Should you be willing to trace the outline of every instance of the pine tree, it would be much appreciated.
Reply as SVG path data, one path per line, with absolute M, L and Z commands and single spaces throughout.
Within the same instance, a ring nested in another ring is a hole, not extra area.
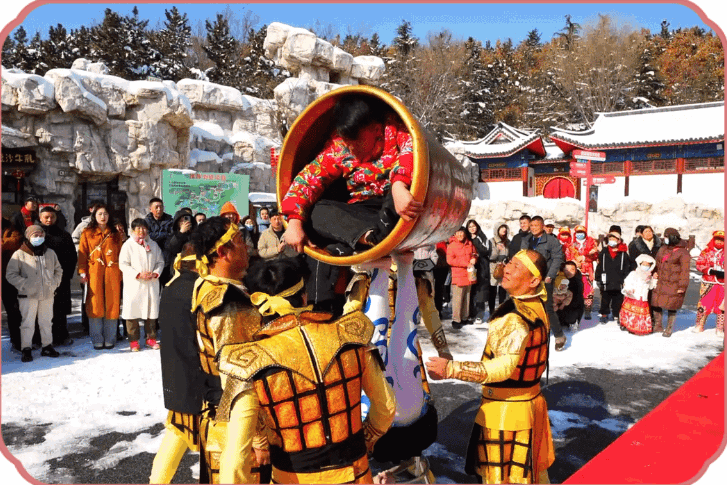
M 370 52 L 370 56 L 371 55 L 384 58 L 387 47 L 385 44 L 381 44 L 379 35 L 375 31 L 372 35 L 368 43 Z
M 139 19 L 138 7 L 134 7 L 131 16 L 126 16 L 121 19 L 121 25 L 124 59 L 122 71 L 122 77 L 131 80 L 139 80 L 155 74 L 152 70 L 151 66 L 161 58 L 161 54 L 155 49 L 152 46 L 146 30 L 149 21 Z
M 81 58 L 91 59 L 92 46 L 91 44 L 92 38 L 92 31 L 84 26 L 82 26 L 77 30 L 71 30 L 68 41 L 73 60 Z
M 266 57 L 264 47 L 264 41 L 267 34 L 267 24 L 256 31 L 252 27 L 247 35 L 248 43 L 242 47 L 241 80 L 240 91 L 251 96 L 268 99 L 273 98 L 273 89 L 291 74 L 275 66 L 274 62 Z
M 91 50 L 89 54 L 90 60 L 103 62 L 109 68 L 109 74 L 122 77 L 126 74 L 125 65 L 126 52 L 124 48 L 125 44 L 125 35 L 121 16 L 107 7 L 101 24 L 93 28 L 91 32 Z
M 18 47 L 18 43 L 14 40 L 13 40 L 12 36 L 8 35 L 5 40 L 3 44 L 2 51 L 2 65 L 8 68 L 12 68 L 15 64 L 16 55 L 16 51 Z
M 191 28 L 188 23 L 187 13 L 181 14 L 175 5 L 171 10 L 165 10 L 166 18 L 163 29 L 149 36 L 154 47 L 160 54 L 160 58 L 152 63 L 152 71 L 159 77 L 177 82 L 181 79 L 190 77 L 191 73 L 188 64 L 188 51 L 192 45 L 191 38 Z
M 60 68 L 70 68 L 72 63 L 75 59 L 69 37 L 66 30 L 61 24 L 57 24 L 57 27 L 49 27 L 48 39 L 42 42 L 42 49 L 39 69 L 44 73 L 51 69 Z
M 41 75 L 45 72 L 42 68 L 41 64 L 42 48 L 42 41 L 40 32 L 36 31 L 28 46 L 26 53 L 28 55 L 23 63 L 26 66 L 23 70 L 28 73 L 37 74 Z
M 467 140 L 479 139 L 486 135 L 491 129 L 494 122 L 494 115 L 491 102 L 494 82 L 492 78 L 488 75 L 488 71 L 481 58 L 483 50 L 480 42 L 469 36 L 464 45 L 465 50 L 464 71 L 463 80 L 466 88 L 463 105 L 463 123 L 459 138 Z
M 580 24 L 575 23 L 571 21 L 571 15 L 565 15 L 566 22 L 566 26 L 560 31 L 555 34 L 558 38 L 562 40 L 564 49 L 569 50 L 569 51 L 573 49 L 576 42 L 580 37 L 578 33 L 582 30 Z
M 646 35 L 644 39 L 643 51 L 639 57 L 639 65 L 638 72 L 635 73 L 635 79 L 636 86 L 632 100 L 632 106 L 636 108 L 662 106 L 666 100 L 661 94 L 665 86 L 654 60 L 656 46 L 650 36 Z
M 209 59 L 215 66 L 208 71 L 207 75 L 211 82 L 222 84 L 229 86 L 240 86 L 239 72 L 237 66 L 239 55 L 239 47 L 238 43 L 230 34 L 228 22 L 221 14 L 217 14 L 216 19 L 214 23 L 210 23 L 209 20 L 205 21 L 205 27 L 207 31 L 206 44 L 203 48 Z
M 541 40 L 541 33 L 536 29 L 532 29 L 534 30 L 529 31 L 527 37 L 525 41 L 528 47 L 534 48 L 538 48 L 542 45 Z
M 413 29 L 411 23 L 404 20 L 396 29 L 397 36 L 392 41 L 392 45 L 402 57 L 407 57 L 411 55 L 416 47 L 418 47 L 419 42 L 417 38 L 413 36 Z
M 670 24 L 666 19 L 661 22 L 661 27 L 660 36 L 665 40 L 669 40 L 671 36 L 671 34 L 669 28 Z

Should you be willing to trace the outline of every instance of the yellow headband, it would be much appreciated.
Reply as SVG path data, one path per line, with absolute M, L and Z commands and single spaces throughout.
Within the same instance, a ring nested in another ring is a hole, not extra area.
M 268 316 L 276 314 L 283 316 L 284 315 L 293 314 L 298 315 L 303 312 L 312 310 L 313 304 L 303 308 L 294 308 L 286 298 L 294 295 L 300 291 L 304 286 L 304 281 L 302 278 L 299 283 L 290 288 L 272 296 L 262 292 L 256 292 L 252 294 L 250 298 L 252 303 L 258 307 L 260 313 L 264 316 Z
M 196 254 L 191 254 L 183 258 L 179 252 L 176 257 L 172 266 L 175 272 L 174 275 L 165 286 L 169 286 L 173 281 L 181 275 L 181 265 L 183 261 L 192 261 L 196 260 Z
M 527 250 L 520 250 L 514 257 L 524 264 L 527 268 L 533 275 L 542 279 L 542 276 L 540 272 L 532 261 L 527 255 Z
M 239 228 L 236 223 L 231 223 L 227 231 L 215 244 L 208 252 L 196 261 L 196 268 L 199 275 L 203 278 L 209 275 L 209 268 L 208 266 L 210 262 L 207 256 L 214 253 L 222 246 L 228 243 L 239 232 Z
M 522 299 L 532 297 L 539 297 L 543 302 L 547 301 L 547 291 L 543 280 L 542 275 L 531 259 L 527 255 L 527 250 L 521 250 L 513 257 L 522 263 L 531 273 L 535 277 L 540 278 L 540 285 L 535 289 L 537 293 L 530 295 L 523 295 L 512 298 Z

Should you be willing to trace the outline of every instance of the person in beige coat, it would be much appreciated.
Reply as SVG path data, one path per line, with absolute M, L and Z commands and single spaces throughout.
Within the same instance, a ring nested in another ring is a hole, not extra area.
M 55 291 L 61 283 L 63 271 L 55 252 L 45 245 L 45 233 L 42 227 L 37 225 L 31 225 L 25 231 L 25 239 L 22 245 L 11 257 L 6 270 L 6 278 L 18 291 L 18 298 L 22 319 L 20 330 L 22 357 L 23 362 L 33 361 L 31 349 L 32 340 L 35 329 L 35 322 L 37 317 L 40 330 L 42 346 L 41 356 L 58 357 L 59 353 L 52 347 L 52 327 L 53 305 Z
M 270 211 L 270 227 L 261 233 L 259 238 L 257 247 L 259 256 L 265 260 L 276 259 L 280 259 L 288 257 L 294 257 L 298 254 L 292 246 L 290 246 L 284 241 L 283 236 L 285 229 L 283 222 L 283 216 L 274 209 Z

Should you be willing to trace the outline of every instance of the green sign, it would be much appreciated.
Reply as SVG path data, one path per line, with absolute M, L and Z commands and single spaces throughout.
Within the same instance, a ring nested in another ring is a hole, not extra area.
M 205 214 L 209 217 L 219 215 L 222 205 L 229 201 L 234 204 L 241 218 L 248 214 L 249 175 L 225 173 L 204 173 L 183 171 L 164 170 L 162 174 L 162 197 L 166 212 L 173 213 L 184 207 L 190 207 L 194 213 L 200 212 Z

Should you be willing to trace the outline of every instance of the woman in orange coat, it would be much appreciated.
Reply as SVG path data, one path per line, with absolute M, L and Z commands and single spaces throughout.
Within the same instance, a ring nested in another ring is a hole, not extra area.
M 121 287 L 122 275 L 119 265 L 119 255 L 122 243 L 120 235 L 113 224 L 109 223 L 110 215 L 105 204 L 100 204 L 94 208 L 89 224 L 80 237 L 78 260 L 78 270 L 82 284 L 86 285 L 85 305 L 89 320 L 89 331 L 95 350 L 114 348 L 115 343 L 117 323 L 120 313 Z

